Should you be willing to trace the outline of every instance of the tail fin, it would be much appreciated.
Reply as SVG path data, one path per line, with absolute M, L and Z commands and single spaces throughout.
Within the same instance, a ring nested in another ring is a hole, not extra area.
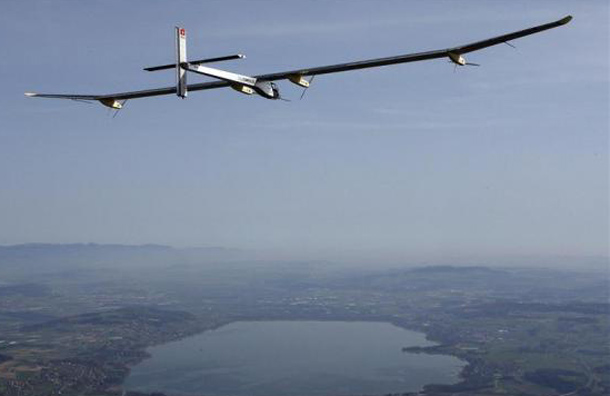
M 176 87 L 176 93 L 179 97 L 183 98 L 187 98 L 187 72 L 182 66 L 182 64 L 187 62 L 186 41 L 186 31 L 184 28 L 176 27 L 176 76 L 177 80 Z

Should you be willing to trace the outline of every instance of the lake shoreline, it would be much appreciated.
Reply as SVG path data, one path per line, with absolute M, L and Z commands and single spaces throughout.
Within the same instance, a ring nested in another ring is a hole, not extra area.
M 418 350 L 413 352 L 430 355 L 443 356 L 455 358 L 462 364 L 458 374 L 453 374 L 457 381 L 441 385 L 448 386 L 460 385 L 466 381 L 465 375 L 469 372 L 468 368 L 471 364 L 470 360 L 446 350 L 437 350 L 443 346 L 442 340 L 434 339 L 426 327 L 415 325 L 408 325 L 403 321 L 398 321 L 392 318 L 377 316 L 357 317 L 340 315 L 332 317 L 321 317 L 313 315 L 304 315 L 284 317 L 273 315 L 273 316 L 261 317 L 241 316 L 228 319 L 200 331 L 185 335 L 181 338 L 146 346 L 144 350 L 146 357 L 135 364 L 129 366 L 129 371 L 119 386 L 124 393 L 135 395 L 148 395 L 152 393 L 128 391 L 124 386 L 127 379 L 132 373 L 132 369 L 150 358 L 149 348 L 155 347 L 203 335 L 223 327 L 244 323 L 248 324 L 281 322 L 286 323 L 302 322 L 323 323 L 350 323 L 359 322 L 365 324 L 384 324 L 422 336 L 424 341 L 435 345 L 413 346 Z M 435 384 L 433 380 L 420 386 L 416 391 L 420 392 Z M 401 390 L 397 392 L 408 396 L 414 390 Z M 386 394 L 389 392 L 370 392 L 366 394 Z M 398 348 L 408 348 L 413 345 L 403 345 Z M 149 391 L 158 394 L 159 390 L 152 389 Z M 364 394 L 354 392 L 351 394 Z M 401 353 L 406 352 L 402 349 Z

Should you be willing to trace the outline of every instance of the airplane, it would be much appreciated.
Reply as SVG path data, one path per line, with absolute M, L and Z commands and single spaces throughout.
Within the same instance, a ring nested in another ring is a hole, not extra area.
M 25 97 L 68 99 L 78 101 L 98 101 L 103 105 L 117 111 L 124 107 L 126 100 L 147 97 L 174 94 L 183 99 L 187 97 L 188 92 L 229 87 L 243 94 L 250 95 L 256 94 L 264 98 L 274 100 L 283 99 L 275 82 L 279 80 L 287 80 L 303 88 L 301 99 L 316 75 L 320 75 L 389 65 L 443 58 L 454 64 L 454 68 L 466 66 L 481 66 L 476 63 L 467 62 L 463 55 L 472 52 L 503 43 L 514 47 L 509 41 L 567 24 L 572 20 L 572 16 L 568 15 L 560 20 L 491 38 L 451 48 L 345 63 L 251 76 L 242 75 L 206 66 L 204 64 L 245 58 L 243 54 L 239 54 L 189 61 L 187 59 L 187 45 L 186 30 L 181 27 L 175 27 L 176 45 L 176 63 L 144 68 L 144 70 L 151 72 L 170 69 L 176 69 L 176 85 L 171 87 L 97 95 L 71 94 L 42 94 L 30 92 L 25 93 Z M 188 72 L 215 78 L 215 81 L 187 85 Z

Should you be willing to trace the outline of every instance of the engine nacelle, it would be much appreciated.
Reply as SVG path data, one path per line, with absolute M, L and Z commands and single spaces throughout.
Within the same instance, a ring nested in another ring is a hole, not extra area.
M 103 105 L 110 108 L 114 109 L 119 110 L 123 107 L 122 103 L 115 99 L 109 98 L 105 99 L 100 99 L 99 102 Z
M 243 94 L 250 95 L 254 94 L 255 93 L 254 89 L 245 85 L 234 83 L 236 84 L 231 84 L 231 88 Z
M 291 75 L 288 77 L 289 81 L 304 88 L 308 88 L 310 86 L 310 82 L 304 78 L 303 77 L 302 75 Z
M 464 57 L 459 54 L 451 52 L 450 53 L 449 51 L 448 56 L 452 62 L 460 66 L 464 66 L 467 63 Z

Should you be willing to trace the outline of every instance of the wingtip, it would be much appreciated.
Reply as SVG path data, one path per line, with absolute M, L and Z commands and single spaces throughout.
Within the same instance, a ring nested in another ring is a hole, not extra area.
M 39 94 L 31 92 L 30 92 L 26 92 L 23 94 L 27 97 L 35 97 Z
M 568 23 L 574 18 L 570 15 L 569 15 L 565 17 L 558 22 L 563 25 Z

